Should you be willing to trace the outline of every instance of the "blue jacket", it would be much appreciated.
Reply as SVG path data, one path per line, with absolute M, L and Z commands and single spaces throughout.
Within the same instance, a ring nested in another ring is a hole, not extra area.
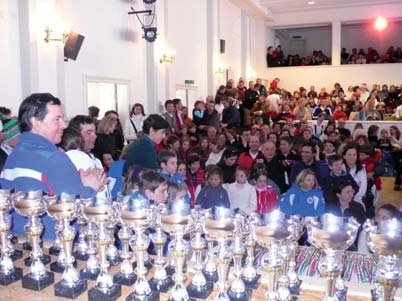
M 109 187 L 110 188 L 112 197 L 116 197 L 121 190 L 123 186 L 123 180 L 122 178 L 123 174 L 123 170 L 125 162 L 125 160 L 117 160 L 112 163 L 108 172 L 108 178 L 110 178 Z
M 297 214 L 305 217 L 308 216 L 319 216 L 325 213 L 325 203 L 322 191 L 319 189 L 312 189 L 304 192 L 301 188 L 296 185 L 292 185 L 292 186 L 286 193 L 279 203 L 279 209 L 286 214 L 291 215 Z
M 83 186 L 81 179 L 74 165 L 64 152 L 58 150 L 54 144 L 42 136 L 29 132 L 25 132 L 20 135 L 20 140 L 14 150 L 7 159 L 0 177 L 0 186 L 4 189 L 13 189 L 24 192 L 36 190 L 41 190 L 48 194 L 60 195 L 63 192 L 71 194 L 79 195 L 83 197 L 91 197 L 96 195 L 96 191 L 89 187 Z M 26 223 L 27 219 L 14 212 L 13 217 L 13 231 L 17 234 L 25 234 L 24 227 Z M 43 219 L 44 228 L 44 239 L 55 239 L 54 226 L 51 218 L 46 215 Z
M 208 209 L 217 206 L 228 208 L 230 208 L 230 203 L 229 198 L 227 192 L 221 185 L 217 187 L 213 187 L 209 185 L 203 187 L 198 195 L 196 200 L 196 204 L 200 204 L 203 209 Z
M 157 152 L 155 148 L 155 142 L 150 139 L 148 135 L 144 135 L 139 139 L 135 141 L 130 145 L 126 156 L 124 168 L 124 174 L 126 174 L 130 166 L 134 165 L 138 165 L 148 169 L 157 169 Z

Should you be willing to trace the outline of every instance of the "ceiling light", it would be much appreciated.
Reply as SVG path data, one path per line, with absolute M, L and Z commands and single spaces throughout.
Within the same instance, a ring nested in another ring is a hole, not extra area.
M 374 27 L 376 30 L 381 31 L 387 28 L 388 24 L 388 20 L 385 18 L 381 16 L 379 17 L 375 20 Z
M 307 4 L 310 5 L 314 5 L 315 3 L 315 1 L 308 1 Z

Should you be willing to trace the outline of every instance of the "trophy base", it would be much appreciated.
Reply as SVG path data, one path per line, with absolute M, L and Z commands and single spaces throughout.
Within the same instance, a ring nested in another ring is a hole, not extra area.
M 82 293 L 86 291 L 87 287 L 87 280 L 83 279 L 79 279 L 73 286 L 71 286 L 64 281 L 63 280 L 55 284 L 54 288 L 54 292 L 55 296 L 62 297 L 70 299 L 74 299 L 81 295 Z
M 145 296 L 136 296 L 135 293 L 132 293 L 126 297 L 126 301 L 160 301 L 160 296 L 158 292 L 152 291 L 149 295 Z
M 114 257 L 107 257 L 107 259 L 109 262 L 111 266 L 115 266 L 119 264 L 122 260 L 120 256 L 116 256 Z
M 289 285 L 289 290 L 292 295 L 299 295 L 300 293 L 300 288 L 302 281 L 301 281 L 297 284 L 293 285 Z
M 204 277 L 206 278 L 207 282 L 216 283 L 218 280 L 218 273 L 216 272 L 211 273 L 209 272 L 203 271 Z
M 107 293 L 105 293 L 101 291 L 96 287 L 94 287 L 88 291 L 88 301 L 113 301 L 118 299 L 121 295 L 121 286 L 118 284 L 113 284 L 113 286 L 109 289 Z
M 18 268 L 14 267 L 8 274 L 0 273 L 0 285 L 6 286 L 19 280 L 22 278 L 23 273 L 21 268 Z
M 149 270 L 153 267 L 153 265 L 151 261 L 149 260 L 148 260 L 144 262 L 144 266 Z M 133 264 L 133 265 L 134 270 L 137 266 L 137 264 L 136 260 Z
M 32 251 L 32 247 L 28 241 L 27 241 L 23 243 L 23 250 Z M 42 247 L 43 249 L 43 241 L 40 241 L 39 245 L 41 249 Z
M 12 236 L 10 240 L 12 244 L 17 244 L 18 242 L 18 237 L 13 235 Z
M 80 252 L 81 251 L 76 251 L 72 253 L 74 254 L 73 255 L 76 260 L 85 261 L 87 261 L 89 257 L 90 256 L 86 253 Z
M 237 293 L 229 289 L 228 292 L 229 299 L 232 301 L 249 301 L 250 299 L 251 294 L 251 290 L 250 289 L 246 289 L 245 291 L 241 293 Z
M 45 272 L 47 273 L 38 278 L 30 274 L 23 276 L 22 281 L 22 288 L 38 291 L 42 290 L 50 285 L 54 283 L 54 273 L 50 272 Z
M 127 286 L 132 286 L 135 282 L 137 278 L 135 274 L 124 274 L 120 272 L 115 275 L 114 275 L 113 279 L 114 283 L 115 283 Z
M 166 293 L 174 284 L 174 282 L 170 276 L 167 277 L 167 278 L 163 280 L 152 278 L 149 282 L 151 289 L 161 293 Z
M 65 265 L 57 261 L 56 261 L 50 264 L 50 270 L 53 272 L 59 273 L 63 273 L 65 269 Z M 76 260 L 73 264 L 73 265 L 76 269 L 77 265 Z
M 50 263 L 51 259 L 52 258 L 48 255 L 47 255 L 44 254 L 40 256 L 40 258 L 41 262 L 45 265 L 49 263 Z M 25 258 L 24 262 L 25 266 L 31 266 L 32 262 L 32 258 L 30 257 L 26 257 L 28 258 Z
M 100 269 L 91 270 L 87 268 L 85 268 L 80 271 L 80 275 L 83 279 L 92 280 L 96 280 L 100 272 Z
M 243 277 L 242 279 L 247 289 L 257 289 L 261 276 L 262 275 L 257 274 L 257 276 L 252 279 L 245 278 Z
M 207 299 L 212 292 L 213 290 L 213 284 L 209 282 L 207 282 L 207 284 L 201 287 L 193 285 L 192 283 L 187 287 L 187 291 L 190 297 L 198 299 Z
M 15 261 L 23 257 L 23 252 L 20 250 L 14 250 L 12 254 L 11 253 L 10 258 L 14 261 Z
M 60 248 L 53 246 L 51 247 L 50 247 L 48 251 L 49 255 L 58 256 L 60 252 Z

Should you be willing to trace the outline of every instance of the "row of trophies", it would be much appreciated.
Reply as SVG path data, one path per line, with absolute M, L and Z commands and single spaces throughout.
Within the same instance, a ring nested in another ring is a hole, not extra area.
M 296 299 L 299 292 L 300 282 L 296 272 L 297 243 L 307 227 L 308 241 L 322 252 L 318 268 L 321 275 L 326 279 L 325 294 L 322 300 L 329 301 L 346 300 L 346 289 L 341 278 L 344 251 L 350 247 L 356 239 L 360 226 L 353 218 L 344 218 L 326 214 L 318 218 L 303 219 L 297 216 L 286 216 L 277 210 L 265 215 L 253 214 L 248 216 L 218 207 L 207 210 L 192 208 L 183 201 L 172 204 L 152 206 L 144 200 L 114 201 L 107 199 L 79 199 L 72 195 L 64 194 L 58 197 L 44 196 L 41 191 L 11 193 L 6 190 L 0 190 L 0 235 L 1 241 L 0 284 L 7 285 L 21 279 L 23 288 L 35 290 L 41 290 L 54 282 L 54 273 L 47 271 L 44 266 L 50 262 L 50 256 L 44 254 L 41 248 L 40 239 L 43 229 L 40 216 L 46 213 L 54 220 L 57 239 L 52 251 L 59 249 L 58 260 L 51 264 L 51 271 L 62 272 L 62 280 L 54 286 L 54 295 L 69 298 L 76 298 L 87 290 L 87 279 L 97 280 L 95 286 L 88 290 L 88 300 L 115 300 L 121 296 L 121 285 L 133 286 L 133 291 L 125 300 L 132 301 L 155 301 L 160 299 L 160 293 L 169 293 L 169 301 L 183 301 L 197 299 L 209 299 L 215 282 L 217 290 L 215 301 L 251 300 L 251 292 L 258 287 L 260 279 L 254 264 L 254 249 L 257 243 L 268 250 L 259 262 L 267 277 L 268 291 L 266 295 L 268 300 L 288 301 Z M 402 222 L 393 219 L 379 224 L 369 221 L 362 227 L 367 233 L 369 247 L 378 256 L 377 281 L 372 294 L 374 300 L 392 300 L 401 278 L 399 260 L 402 255 Z M 10 239 L 11 219 L 10 212 L 15 209 L 21 215 L 29 218 L 25 228 L 31 249 L 30 257 L 25 260 L 30 272 L 23 276 L 22 269 L 15 266 L 12 261 L 22 256 L 22 252 L 14 249 Z M 191 283 L 186 287 L 186 263 L 191 252 L 194 272 Z M 72 252 L 76 231 L 70 224 L 74 219 L 80 227 L 75 252 Z M 152 263 L 147 253 L 151 240 L 157 251 Z M 109 273 L 110 264 L 117 265 L 121 260 L 120 272 L 113 276 Z M 114 232 L 117 225 L 119 226 L 118 236 L 122 251 L 118 251 L 115 245 Z M 86 260 L 86 267 L 78 273 L 75 259 Z M 168 264 L 164 256 L 164 247 L 169 239 L 168 252 L 171 257 Z M 153 265 L 153 277 L 149 282 L 146 275 Z M 228 286 L 228 276 L 232 269 L 233 281 Z M 135 262 L 129 248 L 135 252 Z

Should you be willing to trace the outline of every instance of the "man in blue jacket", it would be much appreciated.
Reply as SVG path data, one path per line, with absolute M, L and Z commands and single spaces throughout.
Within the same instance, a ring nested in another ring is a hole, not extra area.
M 20 139 L 14 150 L 7 159 L 0 176 L 0 186 L 4 189 L 13 189 L 24 192 L 36 190 L 41 190 L 48 195 L 59 195 L 63 192 L 84 197 L 90 197 L 95 196 L 97 191 L 105 185 L 107 179 L 101 170 L 89 169 L 85 171 L 81 170 L 77 172 L 76 168 L 64 152 L 58 150 L 56 144 L 60 143 L 66 125 L 61 105 L 60 100 L 49 93 L 36 93 L 31 95 L 23 101 L 19 109 L 18 119 L 21 132 Z M 45 228 L 44 233 L 44 239 L 55 239 L 53 221 L 46 215 L 43 220 Z M 14 212 L 13 227 L 14 233 L 24 234 L 24 226 L 27 220 Z

